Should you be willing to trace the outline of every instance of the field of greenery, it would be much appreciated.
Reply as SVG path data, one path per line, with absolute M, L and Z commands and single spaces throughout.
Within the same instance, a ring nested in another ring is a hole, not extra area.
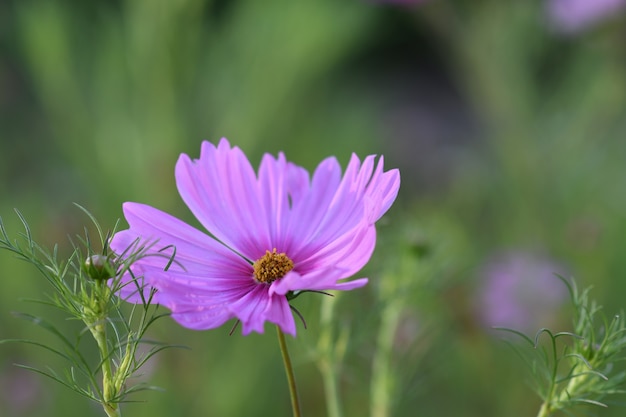
M 90 219 L 74 202 L 91 212 L 104 229 L 125 228 L 121 203 L 131 201 L 149 204 L 201 228 L 178 194 L 173 169 L 181 152 L 197 159 L 203 139 L 216 144 L 223 137 L 242 149 L 256 168 L 265 153 L 285 152 L 287 159 L 311 171 L 326 157 L 335 155 L 344 168 L 351 156 L 384 155 L 385 169 L 399 168 L 402 181 L 396 202 L 377 224 L 377 247 L 368 265 L 355 276 L 371 279 L 366 287 L 327 296 L 307 293 L 291 302 L 306 318 L 307 330 L 297 318 L 298 336 L 287 338 L 304 416 L 450 416 L 465 417 L 536 416 L 547 393 L 541 352 L 552 352 L 548 332 L 541 333 L 537 349 L 521 336 L 492 328 L 501 325 L 527 334 L 533 342 L 539 329 L 577 333 L 573 318 L 590 311 L 572 305 L 567 286 L 556 275 L 572 281 L 602 308 L 594 324 L 600 341 L 614 316 L 623 312 L 626 283 L 626 23 L 621 1 L 597 1 L 599 11 L 568 0 L 373 0 L 288 2 L 284 1 L 220 0 L 11 0 L 0 2 L 0 216 L 10 238 L 19 240 L 24 228 L 14 208 L 20 211 L 37 243 L 67 258 L 85 227 L 94 233 Z M 290 395 L 273 326 L 267 322 L 264 334 L 241 335 L 240 328 L 229 334 L 234 321 L 211 331 L 190 331 L 165 316 L 150 327 L 145 338 L 181 347 L 156 353 L 127 384 L 145 383 L 160 389 L 132 393 L 121 406 L 122 416 L 291 416 Z M 0 348 L 0 416 L 105 416 L 101 406 L 52 380 L 15 364 L 65 374 L 68 363 L 44 347 L 23 343 L 1 343 Z M 61 349 L 59 338 L 18 313 L 44 317 L 71 340 L 85 333 L 84 324 L 49 306 L 27 301 L 52 296 L 53 288 L 33 266 L 0 249 L 0 339 L 24 339 Z M 584 397 L 586 404 L 566 410 L 573 415 L 624 416 L 624 384 Z M 610 364 L 594 370 L 619 383 L 623 369 L 620 332 Z M 558 338 L 557 355 L 602 344 L 595 339 Z M 96 344 L 85 336 L 79 346 L 88 363 L 98 364 Z M 567 378 L 566 360 L 557 371 Z

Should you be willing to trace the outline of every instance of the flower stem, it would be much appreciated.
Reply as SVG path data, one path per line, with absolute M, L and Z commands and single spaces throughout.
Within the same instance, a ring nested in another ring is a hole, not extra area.
M 320 368 L 324 384 L 324 390 L 327 403 L 327 407 L 328 417 L 342 417 L 340 402 L 338 393 L 337 376 L 329 362 L 324 362 Z
M 549 404 L 547 401 L 543 403 L 537 415 L 537 417 L 548 417 L 552 414 L 549 409 Z
M 102 323 L 97 323 L 93 328 L 92 333 L 97 343 L 99 349 L 102 362 L 103 394 L 102 405 L 108 417 L 120 417 L 119 405 L 112 401 L 116 394 L 114 385 L 112 384 L 113 376 L 107 343 L 106 332 L 106 325 Z
M 102 380 L 102 406 L 108 417 L 121 417 L 119 405 L 114 400 L 117 395 L 117 392 L 113 370 L 111 364 L 111 360 L 109 350 L 106 323 L 106 304 L 108 301 L 108 293 L 109 289 L 106 285 L 105 281 L 102 281 L 97 288 L 95 298 L 96 316 L 95 321 L 87 320 L 85 322 L 88 326 L 97 344 L 99 351 L 101 360 Z
M 284 334 L 278 325 L 276 326 L 279 343 L 288 382 L 291 400 L 293 415 L 293 417 L 301 417 L 300 407 L 297 390 L 293 369 L 288 351 Z
M 585 383 L 586 377 L 584 373 L 585 365 L 578 365 L 571 370 L 573 375 L 577 375 L 570 378 L 566 387 L 560 390 L 560 392 L 557 396 L 556 389 L 556 383 L 553 382 L 549 395 L 545 400 L 540 409 L 536 417 L 548 417 L 552 415 L 554 411 L 564 408 L 563 404 L 567 402 L 571 397 L 575 397 L 578 392 L 581 385 Z M 552 379 L 556 380 L 556 374 L 554 374 Z
M 342 409 L 339 392 L 339 375 L 346 348 L 348 336 L 348 331 L 345 327 L 340 330 L 339 337 L 335 338 L 333 336 L 336 326 L 333 320 L 336 300 L 326 296 L 322 301 L 321 306 L 321 319 L 320 317 L 322 331 L 318 340 L 318 353 L 317 366 L 322 376 L 327 408 L 327 417 L 343 417 Z
M 393 345 L 401 314 L 401 306 L 398 304 L 389 304 L 382 313 L 382 317 L 377 339 L 377 348 L 373 358 L 372 371 L 370 390 L 370 399 L 371 417 L 387 417 L 391 415 L 392 400 L 395 380 L 394 382 L 392 367 Z

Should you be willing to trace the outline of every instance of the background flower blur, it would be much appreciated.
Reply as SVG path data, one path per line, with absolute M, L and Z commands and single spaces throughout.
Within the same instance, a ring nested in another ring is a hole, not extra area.
M 550 19 L 556 28 L 564 32 L 577 32 L 605 20 L 611 20 L 617 18 L 623 18 L 623 12 L 620 11 L 626 6 L 626 1 L 622 0 L 550 0 L 548 3 L 548 14 Z
M 377 227 L 380 243 L 364 273 L 372 283 L 359 293 L 343 294 L 334 307 L 334 319 L 320 322 L 320 297 L 301 297 L 294 301 L 310 327 L 290 343 L 306 416 L 326 415 L 326 406 L 319 361 L 324 338 L 345 342 L 333 368 L 345 415 L 436 415 L 473 416 L 534 415 L 540 403 L 524 383 L 524 364 L 485 327 L 477 308 L 489 294 L 484 272 L 494 255 L 512 248 L 551 255 L 534 274 L 534 266 L 520 266 L 532 294 L 552 291 L 553 283 L 530 281 L 566 266 L 581 288 L 594 285 L 594 295 L 610 315 L 624 307 L 626 251 L 626 86 L 625 21 L 620 2 L 601 10 L 601 0 L 583 2 L 598 9 L 578 8 L 579 0 L 433 0 L 420 2 L 338 1 L 293 2 L 240 0 L 93 0 L 7 0 L 0 3 L 0 215 L 13 236 L 21 229 L 13 207 L 24 213 L 38 242 L 48 245 L 59 242 L 61 252 L 69 253 L 66 236 L 81 233 L 86 219 L 71 203 L 79 202 L 107 226 L 122 216 L 122 201 L 141 201 L 195 223 L 177 194 L 172 171 L 180 153 L 196 154 L 201 139 L 216 141 L 224 135 L 246 152 L 255 167 L 263 153 L 285 151 L 287 158 L 310 170 L 327 155 L 336 155 L 345 168 L 351 152 L 385 155 L 385 168 L 400 168 L 403 182 L 397 202 Z M 136 416 L 253 416 L 290 414 L 288 392 L 273 336 L 228 337 L 228 331 L 192 332 L 165 319 L 151 329 L 151 338 L 192 348 L 161 353 L 149 382 L 167 390 L 136 395 L 147 402 L 125 404 L 124 413 Z M 33 347 L 0 345 L 1 386 L 9 379 L 27 393 L 0 403 L 0 416 L 95 415 L 97 408 L 59 385 L 11 366 L 17 360 L 30 366 L 58 366 L 58 360 Z M 40 297 L 51 289 L 32 269 L 0 251 L 0 337 L 53 341 L 9 313 L 22 310 L 56 319 L 55 312 L 19 299 Z M 543 302 L 555 315 L 530 326 L 572 330 L 561 298 Z M 381 359 L 379 347 L 394 334 L 395 356 Z M 622 416 L 625 409 L 611 405 L 601 416 Z M 511 308 L 496 295 L 491 305 Z M 526 308 L 537 299 L 517 299 Z M 68 330 L 76 324 L 56 317 Z
M 521 331 L 527 334 L 533 335 L 542 327 L 552 328 L 557 322 L 562 304 L 569 298 L 567 288 L 556 274 L 563 277 L 568 276 L 563 267 L 541 255 L 519 251 L 501 254 L 496 256 L 485 265 L 481 273 L 480 282 L 475 289 L 478 314 L 486 327 L 504 327 Z

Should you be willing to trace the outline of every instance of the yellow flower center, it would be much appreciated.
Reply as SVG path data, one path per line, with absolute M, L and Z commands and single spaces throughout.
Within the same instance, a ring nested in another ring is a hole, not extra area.
M 275 247 L 271 253 L 268 249 L 264 256 L 254 262 L 253 266 L 254 272 L 254 277 L 256 281 L 269 284 L 278 279 L 281 278 L 294 268 L 293 261 L 283 253 L 278 253 Z

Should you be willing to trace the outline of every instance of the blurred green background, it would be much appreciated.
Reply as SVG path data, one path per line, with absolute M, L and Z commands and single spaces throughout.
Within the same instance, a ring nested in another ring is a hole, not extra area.
M 311 170 L 324 157 L 335 154 L 345 167 L 350 154 L 384 154 L 386 167 L 401 169 L 402 185 L 397 203 L 378 225 L 379 244 L 371 262 L 360 275 L 372 278 L 368 287 L 334 298 L 334 320 L 320 321 L 320 298 L 313 295 L 294 301 L 310 325 L 289 341 L 306 417 L 326 415 L 323 379 L 325 337 L 348 336 L 345 357 L 334 364 L 345 416 L 533 416 L 541 403 L 527 384 L 526 368 L 488 325 L 514 323 L 532 333 L 546 325 L 557 331 L 571 329 L 568 305 L 552 272 L 574 277 L 581 286 L 594 285 L 593 294 L 611 316 L 623 308 L 626 289 L 626 167 L 626 21 L 618 12 L 573 29 L 550 13 L 550 1 L 476 0 L 405 2 L 363 1 L 141 0 L 0 0 L 0 214 L 13 237 L 21 230 L 13 207 L 25 214 L 38 243 L 69 249 L 68 236 L 80 233 L 88 220 L 72 203 L 82 204 L 109 228 L 120 217 L 122 201 L 142 201 L 195 223 L 176 192 L 172 170 L 180 152 L 198 157 L 201 140 L 217 141 L 222 135 L 243 149 L 256 167 L 263 153 L 284 151 L 289 159 Z M 170 350 L 154 358 L 142 379 L 166 390 L 137 394 L 121 411 L 131 416 L 290 416 L 288 391 L 272 326 L 263 335 L 228 336 L 229 327 L 196 333 L 165 319 L 152 328 L 151 337 L 169 343 L 187 345 L 191 350 Z M 0 345 L 0 415 L 11 417 L 104 415 L 98 407 L 57 384 L 12 365 L 62 366 L 44 351 L 21 345 Z M 53 339 L 10 315 L 13 310 L 45 315 L 71 330 L 75 327 L 51 311 L 19 299 L 43 297 L 51 288 L 32 268 L 0 252 L 0 338 Z M 382 374 L 388 401 L 381 411 L 376 404 Z M 613 406 L 597 415 L 622 417 L 625 408 Z M 377 354 L 386 346 L 386 362 Z

